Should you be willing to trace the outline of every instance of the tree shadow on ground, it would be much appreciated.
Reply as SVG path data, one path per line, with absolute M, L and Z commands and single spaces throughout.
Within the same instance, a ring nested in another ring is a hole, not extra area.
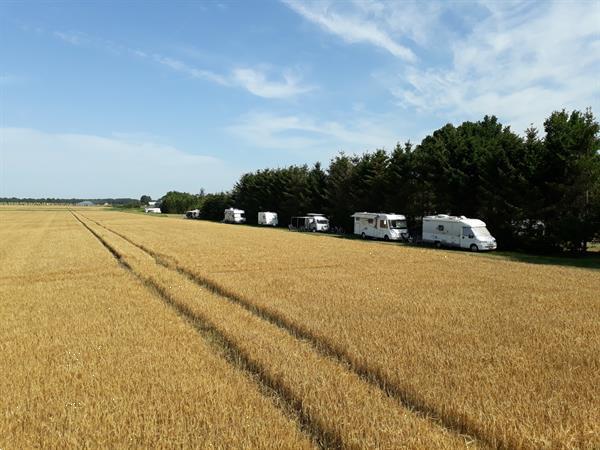
M 549 265 L 575 267 L 589 269 L 600 269 L 600 252 L 589 252 L 585 254 L 576 256 L 572 255 L 539 255 L 524 253 L 503 251 L 498 251 L 488 256 L 500 258 L 512 261 L 534 264 Z

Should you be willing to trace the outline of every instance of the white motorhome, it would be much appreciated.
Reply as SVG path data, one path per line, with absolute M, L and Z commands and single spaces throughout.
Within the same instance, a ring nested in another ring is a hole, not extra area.
M 156 207 L 147 207 L 143 209 L 145 213 L 161 214 L 161 209 Z
M 305 216 L 295 216 L 291 218 L 291 222 L 289 226 L 289 230 L 304 231 L 321 232 L 325 232 L 329 230 L 329 220 L 324 216 L 320 214 L 314 213 L 310 213 Z
M 278 217 L 277 213 L 273 212 L 258 212 L 258 224 L 261 225 L 271 226 L 276 227 L 278 224 Z
M 233 208 L 229 208 L 224 210 L 224 217 L 223 222 L 228 223 L 246 223 L 245 212 L 246 211 L 242 210 Z
M 354 219 L 354 235 L 360 235 L 364 240 L 368 237 L 386 240 L 406 240 L 408 237 L 406 219 L 404 215 L 383 213 L 356 212 L 352 216 Z
M 471 251 L 492 250 L 497 248 L 496 240 L 488 231 L 484 222 L 480 220 L 467 218 L 464 216 L 452 216 L 442 214 L 434 216 L 427 216 L 423 218 L 422 235 L 422 241 L 432 243 L 439 247 L 443 246 L 456 247 L 470 249 Z
M 200 213 L 199 209 L 195 209 L 193 210 L 188 211 L 185 213 L 185 217 L 189 219 L 197 219 L 200 217 Z

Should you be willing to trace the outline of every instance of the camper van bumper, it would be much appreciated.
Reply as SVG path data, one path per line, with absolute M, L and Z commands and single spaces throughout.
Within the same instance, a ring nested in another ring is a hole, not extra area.
M 486 251 L 490 250 L 494 250 L 498 247 L 495 241 L 480 241 L 476 243 L 476 244 L 480 250 Z

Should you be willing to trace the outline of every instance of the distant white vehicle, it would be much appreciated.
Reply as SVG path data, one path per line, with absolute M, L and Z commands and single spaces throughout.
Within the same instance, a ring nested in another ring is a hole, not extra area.
M 237 224 L 246 222 L 245 211 L 243 210 L 233 208 L 229 208 L 224 210 L 224 217 L 223 222 L 226 223 L 237 223 Z
M 406 240 L 408 237 L 406 219 L 404 215 L 389 213 L 380 213 L 358 212 L 351 215 L 354 219 L 354 235 L 360 235 L 364 240 L 368 237 L 386 240 Z
M 295 216 L 291 218 L 291 222 L 289 226 L 289 230 L 302 231 L 321 232 L 325 232 L 329 230 L 329 220 L 324 216 L 320 214 L 314 213 L 310 213 L 305 216 Z
M 161 214 L 161 209 L 156 207 L 146 207 L 145 209 L 144 207 L 144 212 L 147 213 L 157 214 Z
M 271 226 L 276 227 L 278 224 L 278 214 L 274 212 L 258 212 L 258 224 L 261 225 Z
M 435 244 L 438 247 L 444 246 L 464 248 L 472 251 L 493 250 L 497 248 L 496 240 L 487 229 L 486 225 L 483 221 L 476 219 L 471 219 L 464 216 L 452 216 L 440 214 L 435 216 L 427 216 L 423 218 L 422 241 Z
M 197 219 L 200 217 L 200 213 L 199 209 L 195 209 L 193 210 L 188 211 L 185 213 L 185 217 L 189 219 Z
M 157 202 L 158 201 L 149 201 L 148 204 L 149 207 L 155 207 Z

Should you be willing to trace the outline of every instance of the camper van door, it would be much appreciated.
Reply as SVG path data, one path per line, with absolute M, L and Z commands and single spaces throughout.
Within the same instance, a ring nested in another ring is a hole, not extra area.
M 446 225 L 448 225 L 449 233 L 447 237 L 448 239 L 448 244 L 452 246 L 459 247 L 461 246 L 462 224 L 458 222 L 450 222 Z

